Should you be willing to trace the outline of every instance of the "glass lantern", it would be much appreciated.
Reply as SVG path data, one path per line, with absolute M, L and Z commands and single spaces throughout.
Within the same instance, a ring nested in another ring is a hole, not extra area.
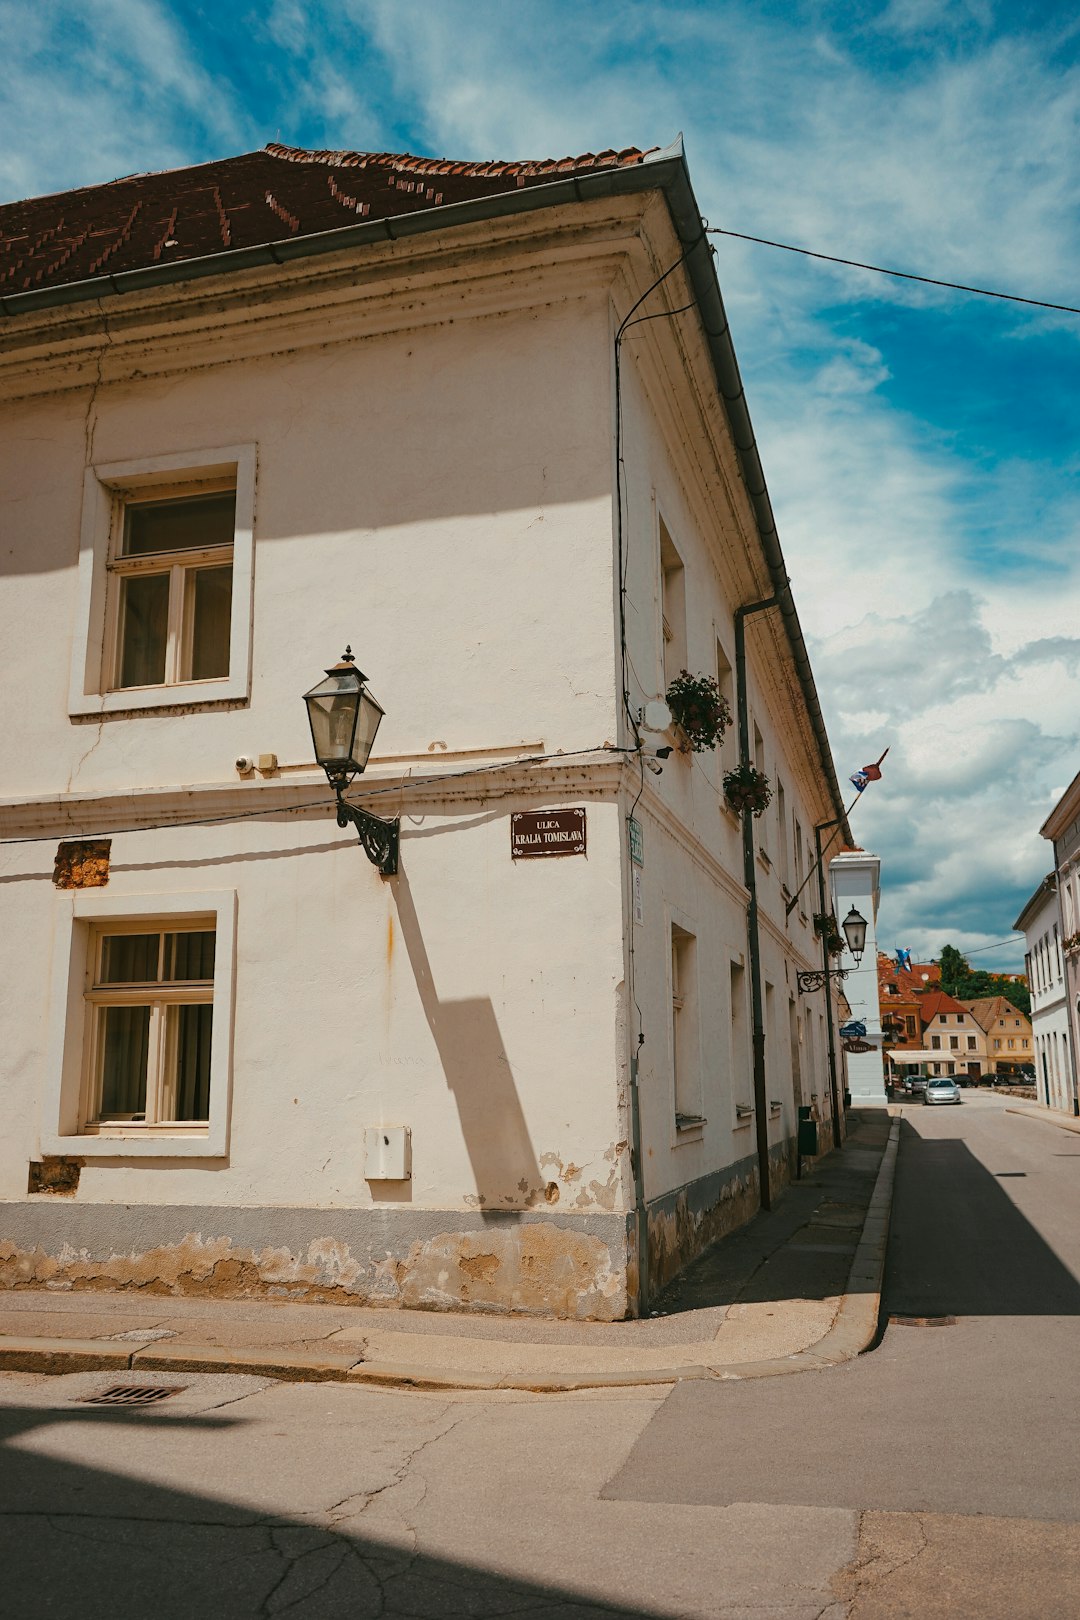
M 308 692 L 305 697 L 316 760 L 331 779 L 346 779 L 362 773 L 366 767 L 384 711 L 367 689 L 365 675 L 356 668 L 351 648 L 347 648 L 340 662 L 326 671 L 326 677 Z

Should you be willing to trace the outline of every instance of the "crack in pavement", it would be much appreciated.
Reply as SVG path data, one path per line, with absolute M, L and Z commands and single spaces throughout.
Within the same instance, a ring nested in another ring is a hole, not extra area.
M 918 1543 L 904 1555 L 892 1554 L 867 1524 L 868 1510 L 860 1510 L 856 1529 L 857 1545 L 856 1556 L 833 1577 L 832 1583 L 838 1598 L 845 1603 L 848 1616 L 852 1616 L 860 1597 L 918 1559 L 931 1545 L 921 1513 L 893 1515 L 902 1519 L 904 1525 L 912 1525 L 918 1533 Z

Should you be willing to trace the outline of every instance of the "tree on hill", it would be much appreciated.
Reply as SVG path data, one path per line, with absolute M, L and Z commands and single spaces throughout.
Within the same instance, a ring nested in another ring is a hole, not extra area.
M 972 970 L 967 960 L 959 950 L 947 943 L 942 950 L 939 962 L 941 980 L 940 988 L 955 999 L 965 1001 L 1001 995 L 1026 1016 L 1030 1016 L 1030 995 L 1027 985 L 1001 975 L 982 970 Z

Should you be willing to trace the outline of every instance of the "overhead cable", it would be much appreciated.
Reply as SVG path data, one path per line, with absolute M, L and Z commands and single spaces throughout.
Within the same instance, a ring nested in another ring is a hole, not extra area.
M 724 236 L 771 247 L 838 265 L 865 270 L 891 277 L 1047 310 L 1076 314 L 1080 314 L 1079 307 L 1017 295 L 929 276 L 907 272 L 825 253 L 807 248 L 718 227 L 707 227 L 707 234 Z

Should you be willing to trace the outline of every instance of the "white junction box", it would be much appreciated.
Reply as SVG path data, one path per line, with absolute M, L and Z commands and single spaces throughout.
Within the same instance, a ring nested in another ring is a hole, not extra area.
M 365 1179 L 371 1181 L 378 1180 L 399 1181 L 411 1179 L 411 1129 L 406 1126 L 379 1125 L 365 1128 Z

